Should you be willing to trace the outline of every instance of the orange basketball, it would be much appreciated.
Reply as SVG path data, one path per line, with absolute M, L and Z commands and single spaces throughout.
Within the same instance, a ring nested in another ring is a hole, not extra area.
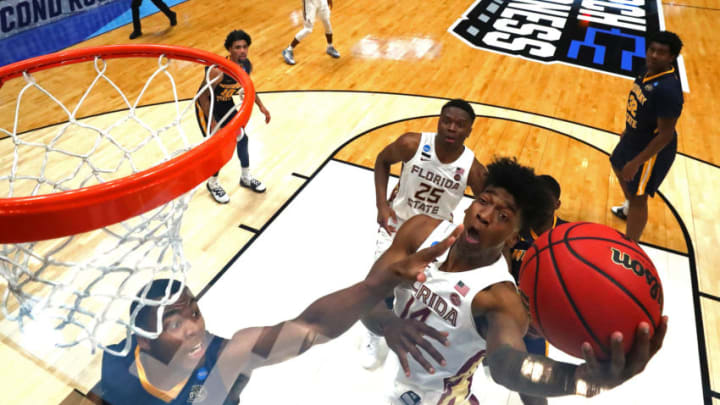
M 596 356 L 601 359 L 608 359 L 610 352 L 610 336 L 615 331 L 623 332 L 625 353 L 629 351 L 632 346 L 638 323 L 644 321 L 649 324 L 651 337 L 661 320 L 663 305 L 663 289 L 655 267 L 643 250 L 634 242 L 628 240 L 616 230 L 600 224 L 578 222 L 561 225 L 541 235 L 525 254 L 519 275 L 519 288 L 530 309 L 533 327 L 539 332 L 554 346 L 571 355 L 582 358 L 581 345 L 586 341 L 592 344 Z

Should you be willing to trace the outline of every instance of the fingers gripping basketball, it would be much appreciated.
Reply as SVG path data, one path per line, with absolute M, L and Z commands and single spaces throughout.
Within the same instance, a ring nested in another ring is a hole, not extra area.
M 614 229 L 602 225 L 590 223 L 569 223 L 557 227 L 541 236 L 526 254 L 519 275 L 519 287 L 529 305 L 533 326 L 548 339 L 550 343 L 571 355 L 582 358 L 581 344 L 587 340 L 599 358 L 607 358 L 610 352 L 610 336 L 615 331 L 623 332 L 625 353 L 631 349 L 638 323 L 644 321 L 649 324 L 651 336 L 660 322 L 663 308 L 663 289 L 656 270 L 650 259 L 638 245 L 626 239 Z

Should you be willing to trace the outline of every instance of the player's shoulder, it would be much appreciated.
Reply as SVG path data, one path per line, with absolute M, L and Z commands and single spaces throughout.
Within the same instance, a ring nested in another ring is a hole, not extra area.
M 417 132 L 406 132 L 398 137 L 395 143 L 401 146 L 416 149 L 421 142 L 422 134 Z
M 131 364 L 134 360 L 135 356 L 135 352 L 137 345 L 135 339 L 132 339 L 128 353 L 124 356 L 118 356 L 109 354 L 107 351 L 103 353 L 102 363 L 103 369 L 103 375 L 107 366 L 108 371 L 114 371 L 114 369 L 118 367 L 122 368 L 124 367 L 127 373 L 127 365 Z M 119 352 L 123 351 L 126 345 L 126 339 L 107 347 L 110 351 Z
M 209 341 L 208 346 L 206 352 L 206 357 L 210 362 L 215 363 L 219 357 L 222 352 L 228 344 L 230 340 L 217 336 L 209 334 Z
M 206 66 L 205 69 L 204 79 L 215 79 L 219 77 L 224 79 L 225 75 L 224 73 L 219 67 L 215 66 Z
M 240 64 L 243 69 L 248 75 L 252 73 L 253 71 L 253 65 L 249 58 L 248 59 L 242 60 L 241 59 Z
M 665 79 L 661 81 L 661 85 L 670 93 L 675 97 L 682 98 L 682 87 L 681 82 L 676 72 L 668 75 Z
M 501 311 L 500 312 L 521 314 L 523 309 L 521 300 L 515 284 L 509 281 L 503 281 L 491 285 L 477 293 L 473 299 L 472 305 L 473 309 L 473 313 L 477 316 L 481 316 L 491 312 Z
M 101 379 L 98 387 L 94 388 L 96 394 L 101 396 L 106 402 L 122 404 L 126 400 L 130 398 L 135 398 L 139 391 L 140 384 L 138 379 L 132 371 L 134 366 L 135 358 L 136 344 L 133 342 L 131 349 L 127 355 L 123 356 L 117 356 L 104 352 L 102 359 Z M 125 347 L 125 339 L 119 343 L 109 346 L 109 350 L 120 351 Z
M 385 148 L 381 154 L 381 155 L 392 156 L 391 160 L 394 162 L 402 161 L 407 162 L 412 159 L 417 152 L 421 141 L 421 133 L 408 132 L 403 134 Z

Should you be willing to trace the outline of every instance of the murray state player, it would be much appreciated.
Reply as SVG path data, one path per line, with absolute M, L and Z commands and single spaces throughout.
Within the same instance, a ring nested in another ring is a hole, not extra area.
M 244 98 L 244 92 L 241 85 L 218 69 L 212 69 L 207 75 L 208 67 L 200 89 L 206 86 L 208 81 L 212 84 L 212 91 L 204 90 L 198 98 L 195 105 L 197 121 L 204 136 L 208 136 L 217 131 L 218 125 L 223 126 L 237 113 L 235 104 L 232 97 L 237 94 Z M 252 72 L 253 66 L 248 57 L 249 48 L 251 44 L 251 37 L 243 30 L 234 30 L 227 35 L 224 45 L 229 52 L 228 59 L 240 65 L 248 75 Z M 243 128 L 237 135 L 237 152 L 241 165 L 240 186 L 248 188 L 258 193 L 265 192 L 266 188 L 264 184 L 250 174 L 250 164 L 248 148 L 248 136 Z M 224 204 L 229 202 L 229 197 L 218 181 L 219 171 L 208 179 L 206 186 L 216 202 Z M 271 115 L 256 93 L 255 103 L 264 115 L 266 124 L 270 122 Z
M 376 271 L 360 282 L 316 300 L 296 318 L 279 323 L 273 326 L 245 328 L 236 332 L 231 339 L 223 339 L 208 332 L 196 298 L 186 286 L 181 292 L 179 282 L 166 279 L 154 280 L 137 294 L 140 299 L 157 300 L 169 293 L 181 295 L 176 302 L 167 306 L 163 310 L 138 304 L 139 299 L 131 304 L 130 315 L 135 317 L 135 324 L 143 329 L 151 331 L 162 325 L 161 331 L 156 340 L 134 335 L 131 350 L 125 357 L 103 354 L 101 382 L 87 395 L 97 405 L 238 405 L 240 393 L 248 382 L 254 369 L 270 365 L 298 356 L 314 345 L 326 342 L 338 336 L 355 324 L 361 315 L 390 293 L 393 287 L 407 279 L 414 279 L 423 268 L 451 245 L 459 230 L 445 240 L 428 249 L 424 249 L 380 271 Z M 111 348 L 119 351 L 126 345 L 123 341 Z M 401 273 L 395 273 L 395 268 L 401 269 Z
M 460 99 L 455 99 L 448 102 L 442 107 L 436 133 L 406 133 L 384 148 L 378 156 L 375 165 L 375 187 L 379 226 L 375 255 L 375 260 L 390 246 L 396 230 L 409 218 L 418 214 L 425 214 L 435 218 L 452 221 L 452 214 L 464 195 L 468 185 L 476 196 L 483 188 L 487 170 L 483 165 L 478 162 L 472 150 L 464 146 L 464 142 L 470 134 L 475 117 L 474 111 L 469 103 Z M 387 351 L 380 337 L 370 332 L 364 336 L 362 365 L 367 368 L 374 368 L 383 362 Z M 403 166 L 398 185 L 393 191 L 389 201 L 386 196 L 391 165 L 402 161 Z
M 599 364 L 589 344 L 584 342 L 582 348 L 586 362 L 579 366 L 557 362 L 544 356 L 527 353 L 523 341 L 529 322 L 528 312 L 519 295 L 502 254 L 503 248 L 516 243 L 519 232 L 524 231 L 549 209 L 550 201 L 532 170 L 504 157 L 490 164 L 486 187 L 466 211 L 463 223 L 464 229 L 445 255 L 430 263 L 414 283 L 396 286 L 394 313 L 381 304 L 362 319 L 365 325 L 386 338 L 389 346 L 397 353 L 403 369 L 396 377 L 394 391 L 388 396 L 392 405 L 440 404 L 445 405 L 478 404 L 470 390 L 474 373 L 483 364 L 497 383 L 533 398 L 576 394 L 590 396 L 618 385 L 641 371 L 662 343 L 667 322 L 665 317 L 653 339 L 649 339 L 649 325 L 642 321 L 638 326 L 633 349 L 626 359 L 622 349 L 622 333 L 614 332 L 612 339 L 612 363 Z M 371 274 L 395 263 L 422 247 L 443 239 L 455 226 L 421 214 L 408 220 L 400 229 L 391 246 L 374 265 Z M 439 367 L 431 367 L 416 344 L 438 361 Z M 422 339 L 424 333 L 444 343 L 440 347 Z M 408 352 L 419 361 L 407 363 Z

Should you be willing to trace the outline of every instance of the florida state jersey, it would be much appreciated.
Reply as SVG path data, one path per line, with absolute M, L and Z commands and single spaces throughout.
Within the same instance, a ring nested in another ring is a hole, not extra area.
M 448 332 L 449 346 L 443 346 L 433 340 L 429 340 L 445 359 L 447 363 L 445 367 L 435 364 L 435 374 L 430 374 L 418 363 L 411 359 L 409 363 L 411 376 L 407 377 L 401 368 L 397 375 L 393 404 L 405 404 L 414 397 L 417 401 L 410 404 L 438 405 L 471 403 L 471 385 L 474 373 L 480 367 L 486 351 L 486 342 L 479 334 L 472 311 L 471 304 L 476 294 L 494 284 L 505 282 L 514 282 L 504 258 L 500 255 L 497 261 L 488 266 L 461 272 L 446 272 L 439 270 L 439 266 L 446 260 L 447 251 L 438 260 L 428 265 L 425 271 L 427 279 L 424 283 L 404 284 L 395 288 L 395 304 L 393 309 L 396 315 L 402 318 L 414 318 L 442 332 Z M 431 234 L 420 248 L 424 248 L 442 240 L 457 226 L 444 220 Z
M 404 163 L 399 182 L 397 191 L 392 198 L 392 206 L 401 223 L 417 214 L 425 214 L 440 219 L 451 221 L 453 211 L 457 206 L 464 195 L 470 170 L 474 161 L 474 153 L 466 146 L 460 157 L 453 162 L 445 164 L 438 159 L 435 150 L 435 143 L 436 133 L 422 133 L 420 142 L 416 153 L 408 162 Z

